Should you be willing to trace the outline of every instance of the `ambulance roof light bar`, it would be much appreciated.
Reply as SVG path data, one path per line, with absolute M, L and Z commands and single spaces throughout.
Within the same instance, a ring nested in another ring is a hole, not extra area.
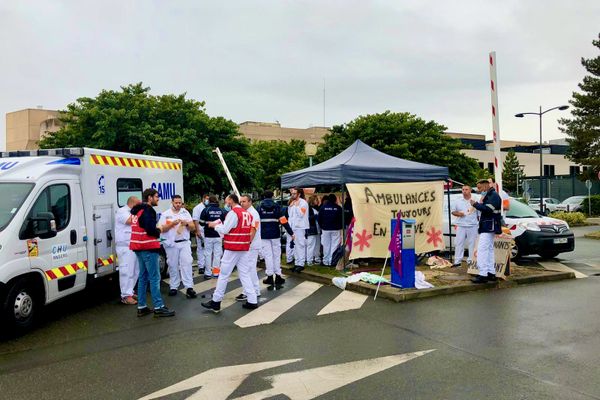
M 29 150 L 10 151 L 6 152 L 0 152 L 0 158 L 17 157 L 25 157 L 48 156 L 77 157 L 80 157 L 84 155 L 84 148 L 61 148 L 59 149 L 51 149 Z

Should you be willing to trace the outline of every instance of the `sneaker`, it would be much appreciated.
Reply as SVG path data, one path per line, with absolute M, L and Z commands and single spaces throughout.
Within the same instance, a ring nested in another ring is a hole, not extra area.
M 221 306 L 221 302 L 216 302 L 212 300 L 200 304 L 204 307 L 208 309 L 209 309 L 215 313 L 219 313 L 220 311 Z
M 137 304 L 137 300 L 132 296 L 127 296 L 129 297 L 121 298 L 121 303 L 128 305 L 135 305 Z
M 247 300 L 247 296 L 243 293 L 242 293 L 234 298 L 236 299 L 234 300 L 239 301 L 245 301 Z
M 186 297 L 190 299 L 195 298 L 197 298 L 197 295 L 193 288 L 188 288 L 186 291 Z
M 487 280 L 493 282 L 497 281 L 498 279 L 495 274 L 489 273 L 487 275 Z
M 246 309 L 252 309 L 250 310 L 256 309 L 258 308 L 258 304 L 252 303 L 246 302 L 241 306 Z
M 263 280 L 263 284 L 273 285 L 274 283 L 273 277 L 272 275 L 269 275 Z
M 462 266 L 462 262 L 456 262 L 452 264 L 452 267 L 460 267 Z
M 157 317 L 170 317 L 175 316 L 175 311 L 171 310 L 165 306 L 164 306 L 154 310 L 154 316 Z
M 476 284 L 483 284 L 488 282 L 488 280 L 487 276 L 483 276 L 479 275 L 472 279 L 471 278 L 471 282 L 472 282 Z
M 198 270 L 199 274 L 204 274 L 205 272 L 205 268 L 199 268 Z
M 285 283 L 285 279 L 280 275 L 276 275 L 275 282 L 276 285 L 281 285 Z
M 137 311 L 137 315 L 138 317 L 142 317 L 150 314 L 153 313 L 153 310 L 147 307 L 142 307 L 144 308 L 138 308 Z
M 138 295 L 134 293 L 132 296 L 137 302 L 138 299 Z
M 170 289 L 168 293 L 168 296 L 176 296 L 177 294 L 177 290 L 175 289 Z
M 292 271 L 298 273 L 302 272 L 304 270 L 304 266 L 294 266 L 296 267 L 292 268 Z
M 208 280 L 212 279 L 212 275 L 204 275 L 204 280 Z

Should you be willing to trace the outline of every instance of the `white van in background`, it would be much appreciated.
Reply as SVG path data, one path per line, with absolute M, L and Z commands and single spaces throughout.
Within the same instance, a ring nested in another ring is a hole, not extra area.
M 0 154 L 0 331 L 23 331 L 31 327 L 43 305 L 82 290 L 86 287 L 88 280 L 114 273 L 117 269 L 114 235 L 114 216 L 117 209 L 125 204 L 129 196 L 134 195 L 140 198 L 145 188 L 157 188 L 160 198 L 158 211 L 168 209 L 172 194 L 183 194 L 182 160 L 83 148 L 58 149 L 6 152 Z

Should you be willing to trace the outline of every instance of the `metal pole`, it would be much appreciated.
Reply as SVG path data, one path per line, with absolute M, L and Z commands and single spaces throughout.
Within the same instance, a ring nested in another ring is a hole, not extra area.
M 218 147 L 212 151 L 217 154 L 220 161 L 226 173 L 226 175 L 230 183 L 235 194 L 236 194 L 239 198 L 240 194 L 234 181 L 226 163 L 219 148 Z
M 312 167 L 313 165 L 313 157 L 311 156 L 309 156 L 309 167 Z
M 540 157 L 540 169 L 539 173 L 540 173 L 539 179 L 540 187 L 540 212 L 544 213 L 544 208 L 543 181 L 543 173 L 542 138 L 542 108 L 540 105 L 539 110 L 539 127 L 540 141 L 539 145 Z
M 345 203 L 345 186 L 346 185 L 342 184 L 342 231 L 343 247 L 345 248 L 346 243 L 346 239 L 345 218 L 345 207 L 344 209 Z
M 451 230 L 452 226 L 451 221 L 451 214 L 450 193 L 450 180 L 447 180 L 448 190 L 447 189 L 448 210 L 448 218 L 449 238 L 449 258 L 453 257 L 452 256 L 452 234 Z M 469 253 L 469 257 L 472 257 L 471 253 L 470 255 Z

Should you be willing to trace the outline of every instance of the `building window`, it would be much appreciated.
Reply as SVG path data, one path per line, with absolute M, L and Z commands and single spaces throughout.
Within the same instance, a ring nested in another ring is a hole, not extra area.
M 479 167 L 482 169 L 486 168 L 484 167 L 484 163 L 482 162 L 478 162 Z
M 544 165 L 544 176 L 555 176 L 555 166 L 553 165 Z
M 569 174 L 572 176 L 578 175 L 580 172 L 580 167 L 578 166 L 570 166 L 569 169 Z
M 488 163 L 487 167 L 488 171 L 492 174 L 494 173 L 494 164 L 495 163 L 492 162 Z
M 117 198 L 118 206 L 122 207 L 127 204 L 128 197 L 135 196 L 141 200 L 142 198 L 143 184 L 141 179 L 133 178 L 118 178 L 117 181 Z

